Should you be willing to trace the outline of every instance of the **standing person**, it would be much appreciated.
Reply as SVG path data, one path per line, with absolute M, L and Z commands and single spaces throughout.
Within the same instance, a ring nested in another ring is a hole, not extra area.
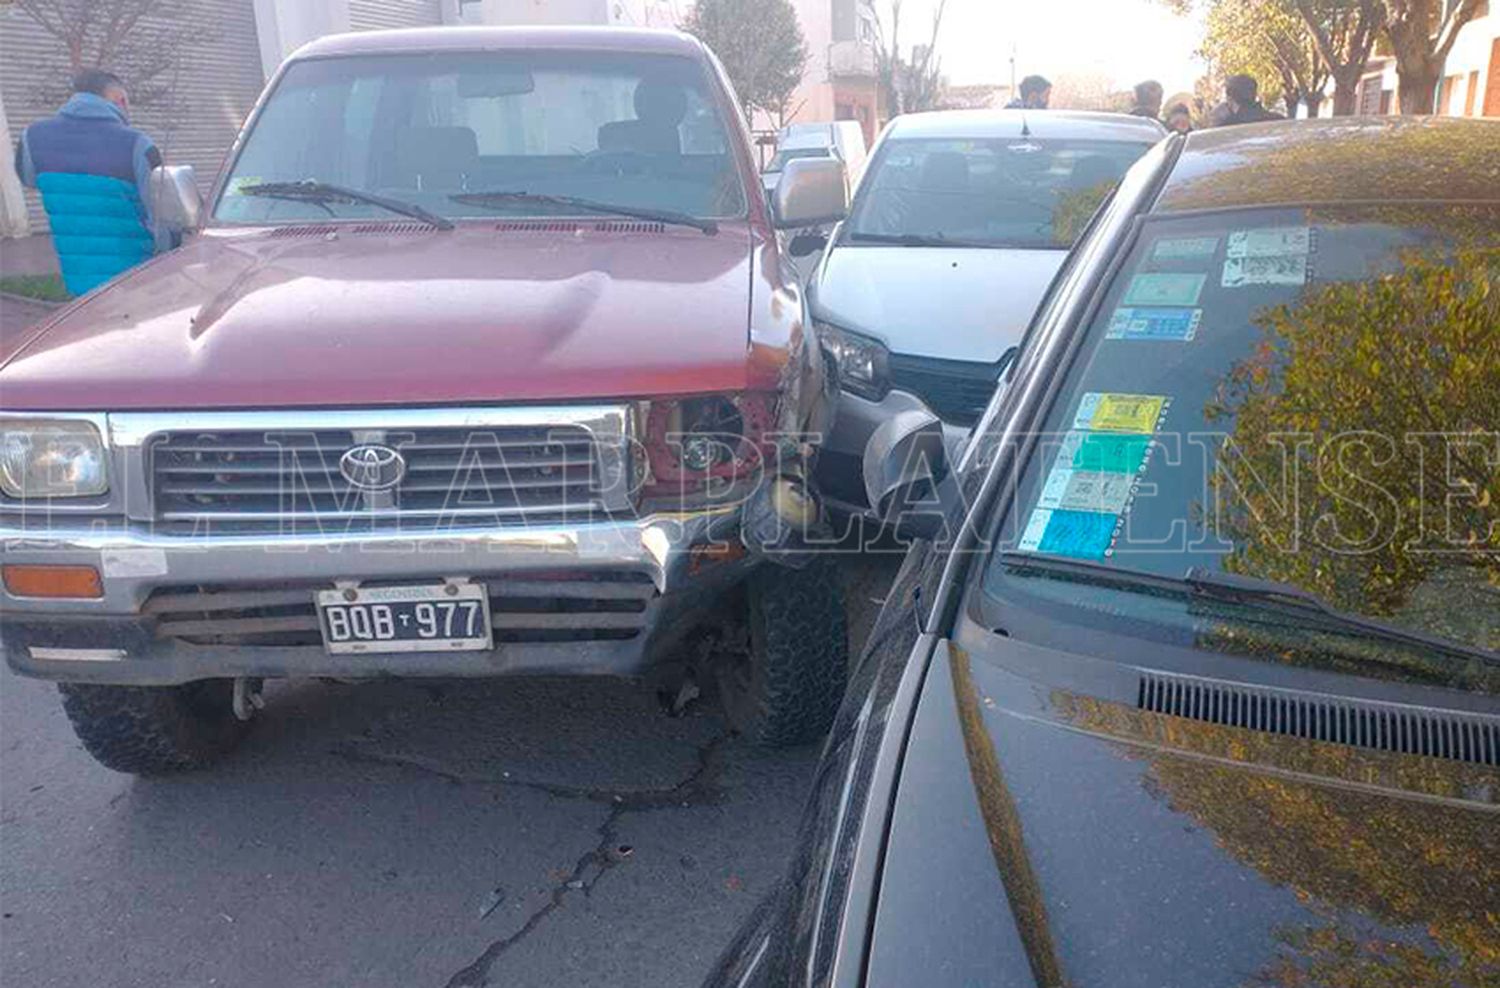
M 1185 134 L 1190 132 L 1194 129 L 1190 107 L 1184 103 L 1176 103 L 1167 111 L 1165 123 L 1169 130 L 1176 133 Z
M 66 287 L 74 295 L 83 294 L 153 255 L 159 242 L 146 194 L 148 175 L 163 159 L 150 137 L 129 125 L 127 88 L 118 76 L 101 68 L 81 71 L 73 81 L 74 94 L 55 116 L 32 123 L 22 134 L 15 151 L 16 171 L 24 183 L 40 190 Z
M 1042 75 L 1029 75 L 1019 83 L 1019 96 L 1006 105 L 1006 109 L 1032 109 L 1045 110 L 1049 106 L 1052 84 Z
M 1153 80 L 1146 80 L 1134 86 L 1134 102 L 1132 107 L 1129 111 L 1131 115 L 1156 119 L 1160 119 L 1164 93 L 1164 88 L 1160 82 Z
M 1258 98 L 1258 83 L 1252 76 L 1240 74 L 1227 77 L 1225 84 L 1225 114 L 1220 125 L 1234 125 L 1284 119 L 1281 115 L 1269 110 L 1262 105 Z

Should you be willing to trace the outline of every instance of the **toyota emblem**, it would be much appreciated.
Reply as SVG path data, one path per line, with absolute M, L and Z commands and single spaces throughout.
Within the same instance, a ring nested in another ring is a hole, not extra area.
M 400 452 L 390 447 L 377 444 L 367 444 L 354 447 L 344 453 L 339 462 L 340 473 L 353 488 L 369 491 L 386 490 L 399 484 L 406 472 L 406 462 Z

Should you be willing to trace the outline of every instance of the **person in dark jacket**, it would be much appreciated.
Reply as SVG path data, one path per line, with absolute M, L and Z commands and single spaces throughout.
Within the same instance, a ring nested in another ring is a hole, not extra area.
M 1185 103 L 1180 102 L 1173 105 L 1166 113 L 1165 123 L 1169 130 L 1177 133 L 1186 134 L 1194 130 L 1191 108 Z
M 82 294 L 150 257 L 170 236 L 156 227 L 146 192 L 149 172 L 163 162 L 155 143 L 143 132 L 129 125 L 127 89 L 117 75 L 93 68 L 79 73 L 73 81 L 74 94 L 55 116 L 35 122 L 25 129 L 16 147 L 15 165 L 22 182 L 41 191 L 66 287 L 75 295 Z
M 1006 105 L 1006 109 L 1035 109 L 1044 110 L 1048 108 L 1052 87 L 1051 83 L 1042 75 L 1029 75 L 1019 83 L 1019 96 Z
M 1222 126 L 1253 123 L 1284 119 L 1281 115 L 1267 109 L 1258 100 L 1258 83 L 1252 76 L 1240 74 L 1227 77 L 1225 85 L 1225 101 L 1223 105 L 1225 111 L 1221 120 L 1216 125 Z
M 1160 82 L 1153 80 L 1147 80 L 1137 84 L 1134 88 L 1134 102 L 1129 112 L 1132 115 L 1154 119 L 1160 119 L 1164 95 L 1164 88 Z

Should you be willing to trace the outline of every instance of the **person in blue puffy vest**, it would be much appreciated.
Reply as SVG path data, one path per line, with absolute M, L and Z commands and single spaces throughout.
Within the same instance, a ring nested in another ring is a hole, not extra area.
M 159 247 L 170 246 L 166 232 L 157 230 L 146 194 L 148 173 L 163 162 L 159 151 L 149 136 L 129 125 L 127 90 L 117 75 L 93 68 L 79 73 L 73 81 L 74 94 L 55 116 L 35 122 L 25 129 L 16 147 L 15 164 L 22 181 L 41 192 L 66 288 L 74 295 L 81 295 L 153 255 Z

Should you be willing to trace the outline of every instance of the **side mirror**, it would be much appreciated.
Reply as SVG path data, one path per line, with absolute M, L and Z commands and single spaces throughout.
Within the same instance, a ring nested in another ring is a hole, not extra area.
M 957 491 L 949 467 L 943 429 L 940 419 L 928 412 L 910 409 L 895 415 L 881 424 L 867 442 L 863 458 L 863 477 L 869 505 L 883 524 L 893 526 L 897 534 L 932 540 L 943 532 L 950 507 L 957 498 Z
M 164 165 L 153 168 L 148 179 L 150 198 L 154 215 L 160 223 L 173 230 L 180 231 L 195 230 L 202 224 L 204 209 L 204 202 L 196 181 L 194 168 L 189 165 Z
M 786 163 L 773 195 L 773 208 L 778 228 L 795 228 L 835 222 L 843 218 L 848 209 L 849 199 L 847 172 L 843 163 L 835 158 L 798 158 Z

